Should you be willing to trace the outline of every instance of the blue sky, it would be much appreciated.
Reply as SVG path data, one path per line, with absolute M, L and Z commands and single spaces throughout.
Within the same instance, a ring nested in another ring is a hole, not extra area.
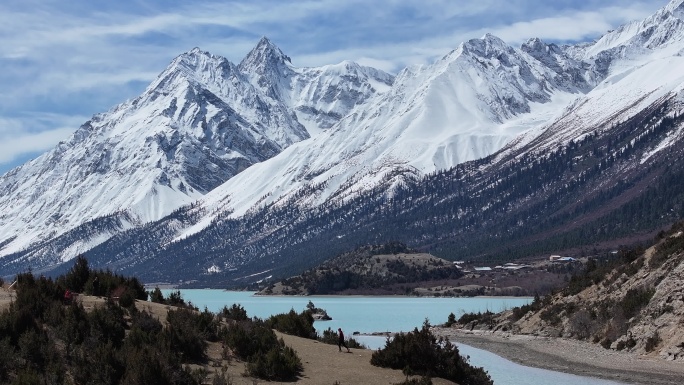
M 328 0 L 306 1 L 264 0 L 231 1 L 131 0 L 105 1 L 79 0 L 2 0 L 0 6 L 0 175 L 52 148 L 92 116 L 141 93 L 175 56 L 197 47 L 238 63 L 262 37 L 266 36 L 289 56 L 296 67 L 317 66 L 351 60 L 395 73 L 407 65 L 429 63 L 457 47 L 460 42 L 491 33 L 516 46 L 533 36 L 557 43 L 589 41 L 628 21 L 644 18 L 666 4 L 667 0 L 467 0 Z

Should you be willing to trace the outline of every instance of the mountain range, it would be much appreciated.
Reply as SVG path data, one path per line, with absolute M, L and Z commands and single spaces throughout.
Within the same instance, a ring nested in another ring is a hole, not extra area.
M 517 49 L 490 34 L 463 43 L 430 65 L 406 68 L 395 76 L 350 62 L 314 68 L 299 68 L 266 37 L 237 65 L 196 48 L 177 57 L 141 95 L 92 118 L 52 150 L 0 177 L 0 275 L 8 276 L 27 270 L 54 272 L 83 252 L 94 265 L 134 274 L 147 281 L 216 285 L 242 284 L 298 272 L 360 245 L 400 241 L 443 258 L 510 259 L 562 251 L 581 253 L 638 241 L 684 216 L 684 177 L 681 165 L 684 93 L 684 1 L 674 0 L 648 18 L 621 26 L 589 44 L 557 45 L 532 38 Z

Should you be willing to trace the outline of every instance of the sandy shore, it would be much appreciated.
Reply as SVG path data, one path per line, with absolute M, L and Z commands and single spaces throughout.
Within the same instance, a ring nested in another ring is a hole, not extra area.
M 684 384 L 684 361 L 666 361 L 658 357 L 637 355 L 631 353 L 606 350 L 599 346 L 586 342 L 568 339 L 540 337 L 476 331 L 468 331 L 444 328 L 435 328 L 435 335 L 448 337 L 451 341 L 463 343 L 477 348 L 489 351 L 514 362 L 528 366 L 634 384 L 655 385 L 665 385 Z

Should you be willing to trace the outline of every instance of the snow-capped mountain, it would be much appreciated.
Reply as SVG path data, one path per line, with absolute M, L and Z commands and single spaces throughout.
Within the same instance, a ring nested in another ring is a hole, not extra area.
M 515 231 L 498 229 L 497 224 L 510 222 L 500 214 L 511 210 L 516 228 L 535 227 L 538 213 L 569 218 L 552 210 L 580 210 L 557 206 L 572 186 L 584 186 L 587 196 L 576 191 L 574 203 L 632 192 L 630 184 L 644 183 L 639 170 L 656 186 L 659 171 L 681 146 L 684 128 L 680 120 L 684 98 L 684 0 L 674 0 L 652 16 L 617 28 L 594 42 L 560 46 L 532 38 L 518 49 L 489 34 L 463 43 L 431 65 L 404 69 L 396 77 L 349 62 L 317 68 L 295 68 L 289 57 L 264 37 L 238 66 L 196 49 L 177 58 L 141 97 L 93 119 L 57 149 L 3 177 L 1 206 L 0 271 L 9 275 L 29 263 L 44 269 L 89 248 L 97 261 L 161 279 L 177 278 L 162 265 L 185 266 L 184 278 L 212 273 L 233 277 L 248 274 L 324 257 L 351 237 L 376 241 L 392 231 L 412 238 L 417 245 L 434 245 L 458 237 L 464 250 L 474 250 L 472 229 L 489 223 L 491 232 L 503 240 Z M 542 166 L 555 171 L 517 185 L 514 176 Z M 446 206 L 443 213 L 436 213 L 424 202 Z M 53 194 L 49 191 L 63 178 L 63 187 Z M 123 155 L 115 151 L 123 141 L 127 152 Z M 31 187 L 48 175 L 42 188 Z M 438 193 L 431 186 L 450 186 Z M 532 180 L 542 184 L 530 192 Z
M 564 78 L 557 82 L 558 74 L 521 50 L 512 48 L 495 36 L 486 35 L 481 39 L 469 40 L 430 66 L 404 70 L 397 76 L 391 89 L 375 96 L 371 102 L 354 110 L 332 129 L 318 136 L 289 147 L 276 159 L 253 166 L 250 170 L 214 190 L 199 202 L 210 214 L 194 226 L 179 234 L 179 238 L 199 230 L 227 211 L 237 218 L 258 205 L 287 202 L 291 196 L 313 186 L 326 186 L 302 197 L 303 207 L 320 205 L 330 199 L 349 199 L 370 189 L 390 190 L 405 180 L 453 167 L 464 162 L 484 157 L 497 151 L 517 136 L 535 126 L 546 115 L 557 113 L 559 106 L 579 96 L 590 81 L 581 76 L 573 83 Z M 263 180 L 262 175 L 270 175 L 269 181 Z M 586 77 L 592 79 L 593 74 L 587 72 Z
M 298 69 L 267 39 L 263 38 L 238 67 L 223 57 L 209 54 L 196 48 L 177 57 L 138 98 L 121 104 L 106 113 L 96 115 L 77 130 L 72 137 L 44 155 L 4 175 L 0 180 L 0 255 L 22 252 L 46 260 L 29 262 L 38 267 L 71 258 L 119 232 L 166 216 L 182 205 L 189 204 L 250 166 L 272 157 L 290 145 L 310 137 L 308 130 L 317 133 L 329 127 L 355 105 L 391 85 L 393 77 L 380 71 L 365 68 L 352 63 L 343 63 L 334 70 L 330 67 Z M 69 244 L 55 248 L 52 240 L 98 218 L 107 218 L 107 226 Z M 296 115 L 304 110 L 304 126 Z M 326 92 L 320 92 L 321 84 L 326 85 Z M 342 96 L 332 100 L 330 95 Z
M 564 52 L 566 58 L 581 64 L 577 67 L 590 69 L 589 79 L 598 75 L 601 82 L 596 82 L 587 93 L 567 104 L 555 118 L 518 137 L 514 145 L 519 146 L 531 141 L 539 146 L 538 150 L 545 150 L 577 140 L 590 133 L 610 129 L 615 123 L 626 121 L 660 100 L 672 98 L 681 99 L 684 88 L 684 20 L 684 0 L 674 0 L 653 15 L 641 21 L 634 21 L 608 33 L 592 44 L 558 47 L 551 45 L 545 47 L 535 42 L 537 52 Z M 530 53 L 529 43 L 522 47 Z

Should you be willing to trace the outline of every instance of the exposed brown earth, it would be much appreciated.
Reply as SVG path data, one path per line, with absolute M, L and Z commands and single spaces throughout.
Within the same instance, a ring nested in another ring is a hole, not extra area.
M 394 384 L 403 382 L 406 378 L 401 371 L 371 366 L 370 359 L 373 351 L 365 349 L 351 349 L 351 353 L 339 352 L 337 346 L 322 343 L 318 341 L 296 337 L 276 332 L 278 336 L 284 340 L 286 344 L 294 349 L 300 358 L 303 365 L 303 371 L 295 383 L 304 385 L 339 384 Z M 227 361 L 221 358 L 222 347 L 220 343 L 211 343 L 208 349 L 209 362 L 208 369 L 220 371 L 222 366 L 228 368 L 226 372 L 230 377 L 235 385 L 253 385 L 257 383 L 280 384 L 292 384 L 292 382 L 272 382 L 243 376 L 245 369 L 245 363 L 237 360 Z M 432 380 L 435 385 L 455 384 L 453 382 L 438 378 Z

